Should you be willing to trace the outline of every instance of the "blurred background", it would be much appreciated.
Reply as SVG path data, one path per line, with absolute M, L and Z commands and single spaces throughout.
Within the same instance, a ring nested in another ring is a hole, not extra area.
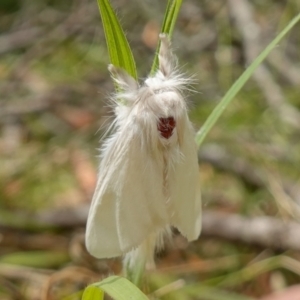
M 80 291 L 90 283 L 109 275 L 121 273 L 121 259 L 97 260 L 88 255 L 84 247 L 84 232 L 86 216 L 96 180 L 99 142 L 105 128 L 112 118 L 112 113 L 107 104 L 107 97 L 114 89 L 107 70 L 109 59 L 96 0 L 0 0 L 0 299 L 7 300 L 19 299 L 56 300 Z M 300 24 L 298 24 L 271 54 L 226 110 L 199 150 L 199 156 L 203 202 L 203 232 L 198 241 L 189 244 L 175 232 L 174 241 L 157 257 L 157 270 L 149 272 L 147 292 L 152 299 L 200 300 L 300 299 L 300 181 L 300 102 L 299 97 L 300 75 Z M 184 0 L 173 37 L 173 45 L 183 70 L 196 78 L 195 92 L 190 95 L 190 117 L 197 131 L 226 92 L 249 64 L 300 10 L 300 0 L 244 0 L 210 1 Z M 140 78 L 145 78 L 150 70 L 167 1 L 112 0 L 112 5 L 116 8 L 133 50 Z M 80 300 L 80 293 L 70 298 Z

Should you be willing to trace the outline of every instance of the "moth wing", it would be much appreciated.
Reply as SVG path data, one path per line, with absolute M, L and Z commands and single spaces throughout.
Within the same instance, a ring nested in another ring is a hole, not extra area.
M 133 121 L 115 136 L 111 140 L 106 148 L 100 170 L 99 179 L 90 210 L 88 220 L 86 234 L 86 242 L 87 248 L 91 254 L 99 258 L 105 258 L 118 256 L 127 252 L 140 245 L 149 234 L 159 228 L 166 225 L 167 219 L 162 186 L 162 164 L 145 149 L 143 149 L 145 144 L 143 135 Z
M 199 174 L 197 147 L 194 138 L 194 131 L 186 115 L 185 121 L 184 119 L 181 129 L 183 129 L 180 146 L 181 158 L 172 171 L 171 176 L 173 180 L 170 180 L 171 204 L 173 207 L 173 214 L 171 218 L 172 225 L 176 227 L 189 241 L 195 240 L 199 237 L 201 230 L 201 198 Z

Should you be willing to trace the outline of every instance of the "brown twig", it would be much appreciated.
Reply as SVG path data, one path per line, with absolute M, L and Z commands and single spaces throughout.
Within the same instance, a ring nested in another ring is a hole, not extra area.
M 25 48 L 33 44 L 37 39 L 41 37 L 44 32 L 41 28 L 28 28 L 30 29 L 25 29 L 10 33 L 5 35 L 1 35 L 0 38 L 0 55 L 22 48 Z
M 52 270 L 39 268 L 39 269 L 23 266 L 1 263 L 0 266 L 0 276 L 2 276 L 8 279 L 17 280 L 31 280 L 39 282 L 43 282 L 47 277 L 55 271 Z
M 1 289 L 3 289 L 9 292 L 13 298 L 13 299 L 18 300 L 25 300 L 25 298 L 22 294 L 17 286 L 11 282 L 0 276 L 0 285 Z
M 55 250 L 63 250 L 68 248 L 69 238 L 60 235 L 45 233 L 30 234 L 25 232 L 13 231 L 2 231 L 1 234 L 0 246 L 8 248 L 15 248 L 25 250 L 50 250 L 48 249 Z
M 55 287 L 63 282 L 68 282 L 79 283 L 87 285 L 99 279 L 99 275 L 84 267 L 71 266 L 63 269 L 61 271 L 55 272 L 49 276 L 47 280 L 45 280 L 41 290 L 41 299 L 45 300 L 54 299 L 52 296 L 52 291 Z
M 284 222 L 278 219 L 272 217 L 264 216 L 248 218 L 235 214 L 228 214 L 212 211 L 206 211 L 203 215 L 203 230 L 202 232 L 204 236 L 212 236 L 234 241 L 240 241 L 249 244 L 253 244 L 268 248 L 287 250 L 287 249 L 300 251 L 300 224 L 292 221 Z
M 300 82 L 300 69 L 294 64 L 290 61 L 288 57 L 285 56 L 282 52 L 277 49 L 274 49 L 270 54 L 267 59 L 271 66 L 273 66 L 279 73 L 282 76 L 286 79 L 292 84 L 296 86 L 299 86 Z
M 34 113 L 44 111 L 49 107 L 48 99 L 50 98 L 46 97 L 42 99 L 36 99 L 38 100 L 24 101 L 28 103 L 24 104 L 12 105 L 1 107 L 0 114 L 0 118 L 4 118 L 14 116 L 19 116 L 31 113 Z

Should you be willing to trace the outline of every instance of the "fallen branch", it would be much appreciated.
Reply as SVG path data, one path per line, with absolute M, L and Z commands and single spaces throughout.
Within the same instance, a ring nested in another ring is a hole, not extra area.
M 243 181 L 248 185 L 255 188 L 269 188 L 268 171 L 260 166 L 255 165 L 251 162 L 241 157 L 237 157 L 231 154 L 222 147 L 218 145 L 212 144 L 207 144 L 201 148 L 198 154 L 199 161 L 208 163 L 218 170 L 233 174 L 239 178 Z M 283 191 L 289 195 L 295 202 L 300 203 L 300 187 L 297 182 L 293 182 L 283 178 L 281 183 Z
M 222 147 L 218 145 L 214 144 L 208 144 L 200 148 L 198 155 L 200 163 L 201 162 L 209 163 L 218 170 L 227 172 L 235 175 L 243 180 L 247 184 L 256 188 L 266 187 L 266 176 L 265 171 L 258 167 L 255 167 L 249 162 L 243 158 L 234 156 L 229 153 Z
M 205 236 L 210 236 L 222 238 L 233 241 L 239 241 L 248 244 L 254 244 L 266 248 L 270 248 L 284 250 L 300 250 L 300 224 L 293 221 L 283 222 L 282 220 L 266 216 L 247 218 L 237 214 L 230 214 L 211 211 L 206 211 L 203 215 L 203 227 L 202 234 Z
M 88 204 L 73 208 L 55 209 L 46 211 L 39 213 L 27 213 L 23 211 L 13 212 L 2 210 L 0 212 L 0 229 L 13 229 L 24 230 L 33 232 L 37 232 L 50 229 L 54 230 L 57 229 L 69 229 L 71 228 L 85 226 L 89 208 Z
M 202 235 L 222 238 L 233 241 L 239 241 L 248 244 L 258 245 L 265 248 L 281 249 L 286 250 L 300 250 L 300 224 L 293 221 L 285 222 L 279 219 L 272 217 L 264 216 L 248 218 L 237 214 L 226 214 L 214 211 L 203 211 L 203 224 Z M 13 214 L 6 212 L 6 217 L 4 218 L 5 213 L 1 210 L 0 214 L 0 229 L 5 228 L 26 229 L 32 231 L 42 230 L 46 228 L 57 229 L 70 229 L 76 227 L 84 227 L 88 216 L 89 205 L 82 205 L 75 208 L 69 208 L 49 211 L 36 214 L 25 214 L 22 212 Z

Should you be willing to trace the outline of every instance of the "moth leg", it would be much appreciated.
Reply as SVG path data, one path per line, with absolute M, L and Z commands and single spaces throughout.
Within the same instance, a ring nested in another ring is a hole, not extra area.
M 111 76 L 116 84 L 124 91 L 129 91 L 136 90 L 138 89 L 138 85 L 137 81 L 126 72 L 126 71 L 119 67 L 113 66 L 115 65 L 110 64 L 108 67 L 109 72 L 111 73 Z
M 162 32 L 159 36 L 161 44 L 160 43 L 159 56 L 159 69 L 165 77 L 169 77 L 172 73 L 176 65 L 176 61 L 171 50 L 171 45 L 170 40 L 168 35 Z

